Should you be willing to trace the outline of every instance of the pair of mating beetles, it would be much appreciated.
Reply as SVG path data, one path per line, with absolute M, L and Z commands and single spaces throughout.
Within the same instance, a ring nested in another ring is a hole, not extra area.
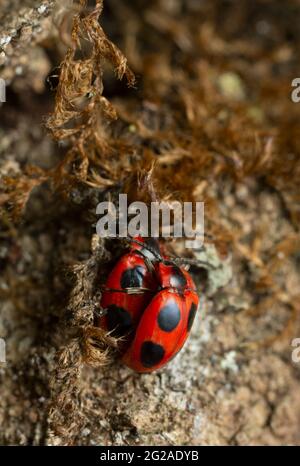
M 198 306 L 199 300 L 195 285 L 189 273 L 174 260 L 168 259 L 162 252 L 159 242 L 152 238 L 145 239 L 138 237 L 131 240 L 131 246 L 129 252 L 121 257 L 109 275 L 104 288 L 101 300 L 101 306 L 105 313 L 99 320 L 98 325 L 111 332 L 113 336 L 122 337 L 121 343 L 122 361 L 129 367 L 138 372 L 151 372 L 165 365 L 181 350 L 190 332 Z

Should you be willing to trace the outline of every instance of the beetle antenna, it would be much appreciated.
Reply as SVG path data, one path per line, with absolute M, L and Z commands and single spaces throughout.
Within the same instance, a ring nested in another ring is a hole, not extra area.
M 147 249 L 159 260 L 163 262 L 167 262 L 171 259 L 176 265 L 185 264 L 196 265 L 194 266 L 204 265 L 209 268 L 213 270 L 216 270 L 217 268 L 208 262 L 200 260 L 194 259 L 185 258 L 181 258 L 177 256 L 170 256 L 169 255 L 167 259 L 162 258 L 162 256 L 150 246 L 138 240 L 132 238 L 128 238 L 128 242 L 129 241 Z
M 179 265 L 182 264 L 186 264 L 198 266 L 200 265 L 204 265 L 209 268 L 216 271 L 217 267 L 210 264 L 209 262 L 195 259 L 184 258 L 176 257 L 172 257 L 171 255 L 170 259 L 174 261 L 174 263 Z
M 128 242 L 129 241 L 138 245 L 149 250 L 158 260 L 163 260 L 161 255 L 150 246 L 146 243 L 144 243 L 138 240 L 132 238 L 128 238 Z

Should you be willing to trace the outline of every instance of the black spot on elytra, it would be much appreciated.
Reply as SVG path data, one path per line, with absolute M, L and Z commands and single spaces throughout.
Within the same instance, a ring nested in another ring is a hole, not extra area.
M 108 330 L 112 332 L 113 336 L 119 337 L 128 334 L 132 329 L 132 320 L 131 316 L 128 311 L 121 307 L 114 305 L 110 305 L 107 309 L 107 322 Z
M 197 309 L 197 306 L 193 303 L 192 302 L 189 312 L 188 321 L 187 330 L 190 331 L 193 324 Z
M 162 330 L 166 332 L 170 332 L 176 328 L 180 321 L 181 316 L 179 307 L 178 307 L 177 303 L 173 300 L 169 300 L 165 306 L 163 306 L 158 315 L 157 321 L 160 328 Z
M 129 269 L 125 270 L 122 275 L 121 278 L 120 282 L 122 289 L 136 287 L 142 287 L 143 283 L 145 269 L 141 266 L 136 266 L 136 267 Z
M 180 268 L 176 266 L 174 266 L 172 270 L 172 274 L 170 280 L 170 286 L 178 289 L 182 289 L 187 285 L 187 281 L 186 278 Z
M 141 361 L 144 367 L 150 368 L 156 365 L 163 359 L 165 352 L 164 348 L 162 346 L 151 341 L 144 341 L 141 347 L 141 354 L 140 352 Z

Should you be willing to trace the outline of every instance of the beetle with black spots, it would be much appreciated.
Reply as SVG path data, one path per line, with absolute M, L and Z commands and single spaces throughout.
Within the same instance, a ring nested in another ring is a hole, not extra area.
M 129 367 L 138 372 L 151 372 L 164 366 L 178 353 L 183 346 L 189 334 L 198 307 L 199 299 L 195 285 L 189 273 L 170 259 L 163 255 L 158 241 L 154 239 L 149 240 L 139 237 L 132 240 L 130 251 L 120 258 L 108 277 L 102 295 L 101 306 L 105 313 L 98 322 L 100 326 L 111 332 L 115 337 L 123 337 L 120 347 L 122 361 Z

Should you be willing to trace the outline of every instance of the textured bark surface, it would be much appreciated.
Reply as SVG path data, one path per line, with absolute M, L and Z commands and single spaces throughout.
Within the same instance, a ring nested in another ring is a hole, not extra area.
M 64 344 L 64 333 L 60 334 L 74 281 L 70 280 L 69 267 L 89 260 L 94 229 L 87 200 L 91 195 L 74 188 L 72 198 L 64 201 L 44 183 L 33 191 L 21 223 L 16 224 L 4 215 L 0 251 L 0 337 L 6 340 L 7 364 L 0 364 L 0 444 L 159 445 L 207 445 L 300 444 L 300 365 L 291 362 L 291 339 L 299 334 L 299 257 L 290 257 L 282 245 L 291 237 L 293 245 L 300 243 L 293 215 L 288 214 L 292 199 L 264 183 L 263 177 L 254 173 L 242 179 L 223 180 L 223 186 L 211 183 L 211 189 L 220 208 L 218 214 L 228 229 L 242 232 L 227 258 L 222 260 L 214 248 L 206 252 L 208 259 L 219 266 L 216 271 L 193 270 L 195 279 L 201 291 L 201 306 L 188 343 L 177 357 L 165 368 L 154 374 L 139 375 L 122 366 L 116 357 L 105 367 L 94 368 L 83 365 L 72 371 L 60 372 L 62 390 L 67 383 L 76 385 L 70 405 L 79 406 L 65 431 L 62 424 L 56 429 L 49 415 L 51 395 L 50 385 L 57 366 L 55 351 Z M 14 1 L 0 2 L 0 57 L 1 75 L 9 85 L 7 101 L 1 109 L 0 150 L 1 159 L 0 174 L 21 173 L 25 164 L 36 165 L 44 169 L 52 167 L 59 161 L 63 150 L 52 141 L 42 125 L 44 116 L 52 109 L 54 96 L 45 84 L 45 78 L 63 57 L 57 31 L 52 27 L 54 1 Z M 289 113 L 298 111 L 290 102 L 288 82 L 296 75 L 293 58 L 299 44 L 299 37 L 293 36 L 292 43 L 266 58 L 271 39 L 262 35 L 259 52 L 246 41 L 242 44 L 229 34 L 228 43 L 214 32 L 217 26 L 209 15 L 206 20 L 201 16 L 202 34 L 211 37 L 205 57 L 198 62 L 206 77 L 205 88 L 211 95 L 203 107 L 195 109 L 189 100 L 195 83 L 178 75 L 186 105 L 177 118 L 199 118 L 198 132 L 203 123 L 227 117 L 214 111 L 220 100 L 226 114 L 227 98 L 241 102 L 266 133 Z M 107 0 L 111 8 L 104 12 L 104 23 L 128 58 L 130 67 L 145 77 L 145 89 L 125 91 L 111 83 L 109 72 L 106 85 L 124 124 L 123 134 L 133 143 L 147 140 L 147 149 L 160 153 L 152 138 L 155 128 L 170 118 L 167 105 L 154 97 L 155 92 L 164 93 L 172 78 L 169 72 L 178 54 L 191 55 L 193 38 L 179 22 L 181 1 L 156 2 L 153 8 L 145 8 L 145 24 L 155 27 L 158 43 L 154 45 L 149 38 L 149 55 L 142 64 L 137 57 L 135 35 L 144 22 L 138 20 L 137 4 L 127 11 L 126 2 L 121 2 L 120 15 L 127 13 L 132 24 L 126 39 L 119 43 L 114 22 L 121 19 L 110 14 L 117 2 Z M 270 80 L 272 60 L 279 71 L 275 72 L 272 100 L 274 112 L 270 115 L 267 102 L 261 108 L 244 73 L 240 79 L 235 72 L 220 73 L 227 60 L 238 61 L 237 69 L 251 70 L 253 57 L 262 80 Z M 264 263 L 277 259 L 283 262 L 272 272 L 278 291 L 275 298 L 261 304 L 253 277 L 259 281 Z M 280 4 L 273 2 L 275 10 L 260 27 L 268 24 L 276 30 L 279 43 L 283 42 Z M 299 147 L 287 143 L 281 146 L 283 158 L 296 153 L 295 172 L 299 167 Z M 114 253 L 110 251 L 101 256 L 91 265 L 105 275 L 105 264 Z M 164 151 L 164 163 L 173 165 L 182 152 Z M 248 149 L 242 146 L 233 149 L 229 165 Z M 300 13 L 291 0 L 285 6 L 287 16 Z M 241 2 L 240 22 L 247 21 L 247 2 Z M 159 47 L 161 42 L 175 42 L 173 54 Z M 213 93 L 210 88 L 214 73 L 221 76 Z M 191 11 L 197 11 L 196 2 L 190 1 Z M 152 79 L 155 84 L 152 96 L 149 87 Z M 162 80 L 157 81 L 157 69 L 161 70 Z M 80 358 L 77 346 L 72 359 Z M 203 185 L 199 182 L 198 191 L 201 197 Z M 237 131 L 240 135 L 242 126 L 236 122 Z M 138 121 L 144 124 L 139 134 Z M 259 11 L 260 2 L 253 2 Z M 84 280 L 80 287 L 86 291 Z M 261 256 L 256 254 L 261 246 Z M 203 40 L 198 42 L 205 49 Z
M 39 0 L 17 1 L 7 1 L 5 0 L 1 2 L 0 21 L 0 64 L 1 76 L 8 84 L 15 76 L 26 75 L 27 80 L 33 80 L 32 86 L 38 92 L 43 89 L 43 77 L 48 74 L 49 70 L 46 57 L 42 47 L 35 45 L 50 36 L 49 33 L 52 28 L 52 19 L 51 14 L 53 10 L 54 0 L 37 1 Z

